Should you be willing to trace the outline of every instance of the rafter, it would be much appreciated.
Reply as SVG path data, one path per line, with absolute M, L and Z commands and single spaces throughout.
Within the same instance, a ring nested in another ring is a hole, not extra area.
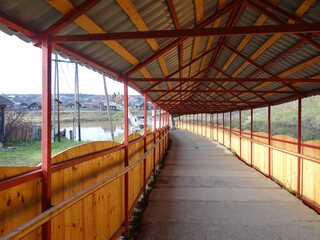
M 194 6 L 195 10 L 196 22 L 197 24 L 203 20 L 203 0 L 194 0 Z M 196 58 L 199 45 L 200 37 L 195 37 L 193 41 L 193 46 L 192 50 L 191 59 L 192 61 L 195 57 Z M 194 65 L 195 64 L 191 64 L 189 70 L 189 76 L 191 76 L 193 75 Z
M 156 59 L 160 56 L 166 53 L 166 52 L 182 43 L 186 38 L 182 38 L 174 41 L 162 49 L 161 49 L 151 56 L 145 60 L 137 66 L 130 70 L 125 74 L 126 77 L 130 77 L 130 76 Z M 208 26 L 209 24 L 217 19 L 230 11 L 237 6 L 242 2 L 241 0 L 237 0 L 231 2 L 223 8 L 200 23 L 197 27 L 199 28 Z
M 252 55 L 249 59 L 253 61 L 257 58 L 268 48 L 282 36 L 282 34 L 275 34 L 267 41 L 254 53 Z M 273 8 L 268 7 L 267 6 L 263 15 L 262 13 L 254 25 L 255 26 L 261 26 L 268 18 L 265 14 L 272 11 Z M 301 17 L 306 10 L 312 5 L 308 4 L 304 4 L 308 1 L 306 1 L 296 10 L 295 14 L 297 17 Z M 236 50 L 239 52 L 243 49 L 253 36 L 254 35 L 246 35 L 246 36 L 238 46 Z M 247 61 L 241 65 L 233 74 L 232 77 L 235 77 L 246 68 L 249 64 Z M 226 63 L 222 68 L 223 71 L 225 71 L 233 61 L 236 57 L 237 55 L 238 54 L 234 53 L 232 55 Z M 278 4 L 279 0 L 274 0 L 269 3 L 273 6 L 275 6 Z M 225 86 L 229 83 L 225 81 L 224 86 Z M 222 76 L 218 73 L 217 77 L 218 77 Z M 288 23 L 293 23 L 289 21 L 288 21 Z
M 131 0 L 116 0 L 119 5 L 128 16 L 132 22 L 136 27 L 139 31 L 149 31 L 149 29 L 140 15 L 134 4 L 133 4 Z M 168 72 L 165 61 L 163 56 L 160 56 L 158 59 L 159 64 L 161 68 L 162 72 L 165 77 L 168 75 Z M 161 48 L 155 39 L 146 39 L 147 42 L 154 52 L 158 51 Z M 170 89 L 171 88 L 171 84 L 169 84 Z
M 84 14 L 83 14 L 73 21 L 75 22 L 75 23 L 91 34 L 102 33 L 106 33 L 106 31 L 99 26 L 97 24 Z M 116 41 L 104 41 L 104 43 L 116 52 L 130 63 L 135 66 L 139 64 L 139 60 L 135 57 L 126 49 L 120 44 Z M 51 1 L 47 0 L 48 3 L 59 11 L 65 15 L 69 13 L 74 8 L 73 4 L 69 1 L 67 0 L 63 1 L 59 1 L 55 0 Z M 149 73 L 145 68 L 141 68 L 140 71 L 145 77 L 152 77 Z
M 39 36 L 33 39 L 32 43 L 36 46 L 40 46 L 41 42 L 41 38 L 42 39 L 47 36 L 52 35 L 59 32 L 60 31 L 79 17 L 87 11 L 99 3 L 102 0 L 85 0 L 80 4 L 72 9 L 56 22 L 39 34 Z

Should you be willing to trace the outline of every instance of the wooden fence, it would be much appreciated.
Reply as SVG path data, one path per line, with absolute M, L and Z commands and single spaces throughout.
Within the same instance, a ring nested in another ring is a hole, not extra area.
M 5 239 L 42 239 L 41 224 L 51 219 L 52 239 L 112 239 L 118 237 L 124 229 L 125 209 L 125 188 L 124 173 L 128 172 L 129 184 L 129 217 L 145 188 L 146 184 L 154 172 L 157 165 L 169 142 L 168 128 L 154 133 L 147 131 L 146 145 L 143 137 L 138 133 L 130 134 L 128 152 L 129 166 L 125 168 L 124 153 L 124 146 L 118 143 L 103 141 L 86 143 L 69 149 L 52 157 L 52 207 L 40 216 L 42 207 L 41 198 L 41 172 L 39 167 L 0 167 L 0 197 L 1 201 L 0 210 L 0 235 Z M 16 232 L 8 233 L 17 228 Z M 25 225 L 18 228 L 21 224 Z M 145 154 L 145 146 L 147 151 Z
M 33 125 L 29 126 L 25 125 L 21 125 L 12 130 L 9 137 L 8 135 L 8 137 L 7 141 L 19 141 L 19 142 L 31 140 L 41 140 L 41 126 L 37 126 Z
M 297 191 L 300 183 L 300 198 L 315 209 L 320 212 L 320 140 L 314 140 L 301 143 L 301 154 L 298 153 L 298 143 L 297 139 L 289 136 L 281 135 L 270 136 L 270 145 L 268 145 L 268 134 L 263 132 L 253 132 L 251 140 L 251 131 L 247 130 L 241 132 L 235 128 L 230 131 L 229 127 L 222 128 L 223 126 L 200 124 L 183 121 L 177 121 L 177 127 L 212 139 L 227 147 L 237 155 L 240 159 L 260 172 L 275 181 L 280 185 L 290 190 Z M 299 166 L 302 176 L 298 179 L 298 170 Z M 300 157 L 300 166 L 298 163 Z

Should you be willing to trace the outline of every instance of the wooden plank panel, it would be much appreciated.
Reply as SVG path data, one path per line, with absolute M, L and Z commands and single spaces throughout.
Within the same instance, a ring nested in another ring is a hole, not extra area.
M 268 173 L 268 148 L 255 143 L 253 143 L 253 166 L 260 170 L 262 172 L 266 174 Z M 253 139 L 267 144 L 268 143 L 268 139 L 253 136 Z M 262 136 L 264 137 L 268 137 L 268 134 L 263 132 L 255 132 L 254 135 Z
M 6 190 L 0 192 L 0 236 L 2 236 L 29 220 L 41 213 L 41 179 L 40 178 L 31 181 Z M 0 167 L 0 180 L 2 180 L 25 173 L 29 172 L 33 170 L 39 169 L 39 167 Z M 41 229 L 37 229 L 23 239 L 41 239 Z
M 290 189 L 297 190 L 297 157 L 291 156 L 291 155 L 274 150 L 271 150 L 272 161 L 271 172 L 272 176 L 281 182 L 285 186 Z M 288 150 L 293 152 L 297 152 L 297 146 L 293 144 L 290 144 L 272 140 L 270 145 Z M 272 138 L 293 142 L 297 142 L 297 139 L 295 138 L 283 135 L 277 135 Z
M 93 235 L 98 239 L 102 239 L 113 234 L 119 227 L 122 223 L 124 218 L 123 202 L 124 186 L 124 179 L 121 177 L 107 186 L 76 204 L 71 208 L 52 219 L 52 239 L 90 239 Z M 124 167 L 124 151 L 121 150 L 66 169 L 53 173 L 53 184 L 52 203 L 54 205 L 82 190 L 103 179 Z M 85 155 L 90 153 L 107 149 L 120 145 L 121 144 L 110 142 L 92 142 L 74 147 L 53 157 L 52 160 L 54 163 L 66 161 L 73 158 Z
M 241 141 L 241 156 L 243 160 L 245 160 L 246 163 L 250 164 L 251 156 L 251 142 L 249 140 L 243 139 Z M 242 132 L 246 133 L 250 133 L 250 130 L 245 130 Z M 247 137 L 249 136 L 246 134 L 242 134 L 245 135 Z
M 143 162 L 140 162 L 137 166 L 130 171 L 129 172 L 129 209 L 131 208 L 133 204 L 141 190 L 143 186 Z M 144 153 L 144 141 L 145 140 L 141 139 L 139 141 L 134 143 L 134 144 L 129 145 L 128 151 L 129 163 L 130 164 L 134 162 L 140 158 Z M 143 137 L 138 133 L 134 133 L 130 135 L 129 134 L 128 139 L 129 143 L 136 139 Z
M 148 155 L 146 159 L 146 179 L 152 173 L 154 165 L 153 164 L 153 159 L 154 155 L 152 150 Z M 154 135 L 152 134 L 148 136 L 147 137 L 147 150 L 151 148 L 153 146 L 154 142 Z M 149 134 L 153 132 L 147 129 L 147 134 Z
M 301 183 L 302 188 L 301 192 L 303 196 L 310 200 L 318 205 L 320 205 L 320 164 L 316 163 L 303 159 L 302 162 L 302 185 Z M 309 156 L 315 157 L 320 159 L 320 150 L 308 147 L 302 147 L 302 154 Z M 310 140 L 303 143 L 309 145 L 316 146 L 320 147 L 320 140 Z

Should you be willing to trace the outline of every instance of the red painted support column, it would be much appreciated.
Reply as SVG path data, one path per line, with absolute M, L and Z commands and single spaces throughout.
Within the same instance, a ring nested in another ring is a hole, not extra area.
M 268 145 L 271 145 L 271 108 L 269 104 L 268 107 Z M 268 148 L 268 176 L 270 179 L 271 175 L 271 150 L 269 146 Z
M 250 136 L 252 140 L 253 138 L 253 108 L 251 108 L 251 124 L 250 131 L 251 129 L 251 134 Z M 253 143 L 251 140 L 250 146 L 251 144 L 250 152 L 251 150 L 250 159 L 250 165 L 252 168 L 253 164 Z
M 209 115 L 209 119 L 210 125 L 209 123 L 210 131 L 209 129 L 210 134 L 209 132 L 210 139 L 212 139 L 212 131 L 211 133 L 212 125 L 212 114 Z
M 48 210 L 51 206 L 51 167 L 51 54 L 52 48 L 50 40 L 47 38 L 42 40 L 42 134 L 41 146 L 42 148 L 42 203 L 42 211 Z M 42 235 L 43 239 L 47 240 L 51 240 L 51 220 L 42 225 Z
M 241 147 L 242 149 L 241 142 L 241 132 L 242 134 L 241 125 L 241 110 L 239 110 L 239 125 L 240 139 L 240 155 L 239 153 L 240 157 L 240 160 L 242 155 L 241 153 L 242 153 Z
M 196 125 L 197 127 L 196 132 L 198 135 L 198 114 L 196 114 L 196 118 L 197 116 L 196 121 Z
M 154 127 L 153 131 L 154 135 L 154 145 L 156 142 L 156 106 L 157 108 L 156 103 L 154 103 Z M 155 174 L 156 158 L 156 150 L 154 147 L 153 152 L 153 174 Z
M 300 155 L 301 152 L 301 125 L 302 105 L 302 101 L 301 96 L 299 96 L 298 101 L 298 132 L 297 136 L 298 140 L 297 151 Z M 301 194 L 301 181 L 302 183 L 301 176 L 301 159 L 302 158 L 298 157 L 297 168 L 297 196 L 299 197 Z
M 230 151 L 232 148 L 232 133 L 231 135 L 232 129 L 232 113 L 230 110 L 230 136 L 229 143 L 230 141 L 229 145 Z
M 218 112 L 216 115 L 216 122 L 217 126 L 216 124 L 217 128 L 217 143 L 219 138 L 218 133 Z
M 148 94 L 144 93 L 144 152 L 148 151 L 147 150 L 147 95 Z M 144 178 L 143 187 L 143 192 L 145 198 L 146 196 L 146 178 L 147 180 L 146 171 L 146 158 L 144 158 L 143 165 L 143 180 Z
M 207 120 L 207 114 L 205 114 L 205 127 L 206 125 L 205 132 L 205 137 L 207 137 L 207 127 L 208 129 Z
M 162 133 L 161 117 L 161 107 L 159 107 L 159 140 L 160 140 L 162 136 L 161 132 Z M 158 160 L 160 164 L 161 154 L 162 144 L 160 141 L 159 146 L 159 158 Z M 182 126 L 182 119 L 181 121 L 181 128 Z
M 165 126 L 164 122 L 165 123 L 164 119 L 165 121 L 165 116 L 164 118 L 165 114 L 163 109 L 162 116 L 162 128 L 166 127 Z
M 193 113 L 193 124 L 192 122 L 193 128 L 193 134 L 195 131 L 195 124 L 194 117 L 195 115 Z
M 125 166 L 129 166 L 128 153 L 128 105 L 128 80 L 126 79 L 123 81 L 124 85 L 124 137 L 125 157 Z M 129 235 L 129 180 L 128 171 L 125 175 L 125 208 L 124 206 L 125 212 L 125 223 L 124 221 L 125 227 L 125 235 Z
M 224 120 L 224 112 L 223 114 L 223 132 L 222 130 L 223 134 L 223 146 L 224 144 L 224 129 L 225 131 L 224 123 L 225 125 Z

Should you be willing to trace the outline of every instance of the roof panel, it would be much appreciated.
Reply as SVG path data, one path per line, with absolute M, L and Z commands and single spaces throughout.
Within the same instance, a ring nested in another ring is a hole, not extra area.
M 152 49 L 146 40 L 118 41 L 118 48 L 101 42 L 78 42 L 65 44 L 70 48 L 75 50 L 102 65 L 107 66 L 122 74 L 132 69 L 138 61 L 143 62 L 158 50 L 157 46 Z M 44 30 L 64 15 L 43 0 L 1 0 L 0 5 L 2 11 L 40 32 Z M 314 40 L 319 43 L 316 47 L 305 43 L 266 69 L 273 74 L 277 75 L 293 68 L 291 74 L 286 74 L 286 78 L 308 78 L 320 74 L 320 63 L 308 64 L 301 69 L 293 69 L 295 67 L 320 55 L 320 40 L 320 36 L 314 36 Z M 100 32 L 134 32 L 138 30 L 126 13 L 116 1 L 103 0 L 85 14 L 96 24 Z M 254 35 L 241 50 L 241 54 L 252 59 L 259 66 L 264 66 L 302 40 L 294 34 L 285 34 L 275 41 L 262 52 L 258 54 L 254 54 L 270 39 L 271 35 Z M 175 29 L 172 17 L 168 8 L 166 1 L 151 1 L 131 0 L 149 30 L 166 30 Z M 196 25 L 194 6 L 194 0 L 172 0 L 182 29 L 193 29 Z M 242 90 L 255 88 L 265 91 L 281 89 L 285 86 L 283 83 L 275 82 L 265 86 L 260 82 L 247 82 L 243 83 L 245 87 L 237 86 L 236 82 L 224 83 L 226 76 L 222 75 L 218 85 L 226 85 L 222 88 L 216 84 L 212 84 L 211 89 L 235 89 Z M 260 13 L 250 7 L 246 6 L 235 26 L 253 26 L 258 18 L 263 18 Z M 179 69 L 179 47 L 174 47 L 163 55 L 169 75 Z M 245 100 L 256 99 L 264 104 L 264 101 L 257 98 L 257 94 L 266 95 L 262 93 L 252 94 L 228 93 L 210 94 L 217 100 L 233 99 L 238 96 Z M 306 22 L 320 22 L 320 7 L 317 0 L 302 16 Z M 191 62 L 194 41 L 194 37 L 189 37 L 183 44 L 183 67 Z M 293 15 L 304 1 L 300 0 L 294 1 L 280 0 L 278 6 Z M 216 12 L 218 7 L 218 0 L 203 0 L 203 18 L 210 16 Z M 75 34 L 87 34 L 86 27 L 71 23 L 61 31 L 58 35 Z M 154 60 L 145 68 L 152 77 L 163 78 L 164 74 L 158 60 Z M 215 63 L 216 68 L 222 69 L 233 53 L 226 49 L 222 48 Z M 229 66 L 224 70 L 228 75 L 232 75 L 244 64 L 245 60 L 238 56 L 230 62 Z M 295 85 L 298 90 L 304 93 L 312 92 L 320 90 L 320 83 L 307 83 L 299 86 Z M 259 69 L 250 64 L 237 73 L 237 78 L 247 78 Z M 233 36 L 225 38 L 228 45 L 236 50 L 245 36 Z M 202 55 L 207 46 L 208 37 L 201 37 L 199 43 L 196 56 Z M 292 95 L 292 92 L 287 94 L 267 94 L 267 100 L 271 102 L 280 100 Z M 15 34 L 29 42 L 29 38 L 0 24 L 0 28 L 10 34 Z M 176 39 L 156 39 L 156 44 L 163 48 L 175 40 Z M 176 87 L 180 82 L 163 82 L 157 86 L 165 91 L 169 86 Z M 136 82 L 135 84 L 140 90 L 148 88 L 151 84 L 147 82 Z M 203 70 L 208 66 L 214 53 L 210 52 L 207 56 L 203 66 Z M 208 94 L 195 93 L 189 95 L 193 98 L 206 99 Z M 230 13 L 221 18 L 219 27 L 226 26 Z M 194 75 L 199 71 L 202 60 L 198 60 L 194 65 Z M 255 77 L 260 78 L 269 78 L 270 76 L 261 70 Z M 148 95 L 152 100 L 158 98 L 159 94 L 151 91 Z M 183 77 L 189 77 L 190 66 L 183 70 Z M 219 71 L 212 68 L 209 77 L 216 77 Z M 287 18 L 277 13 L 272 14 L 281 20 L 287 22 Z M 260 24 L 267 25 L 277 24 L 273 21 L 268 19 Z M 217 44 L 221 37 L 214 37 L 211 47 Z M 142 78 L 145 77 L 138 71 L 131 77 Z M 195 103 L 190 102 L 187 109 L 197 109 Z M 80 4 L 82 0 L 72 0 L 71 3 L 75 6 Z M 72 61 L 79 61 L 74 58 L 69 56 Z M 179 72 L 172 77 L 180 77 Z M 170 99 L 171 95 L 167 94 L 165 98 Z M 201 90 L 206 88 L 197 84 Z M 207 28 L 211 28 L 213 24 L 209 24 Z M 204 82 L 209 86 L 212 82 Z M 129 63 L 128 53 L 131 59 Z M 63 52 L 59 54 L 66 56 Z M 233 1 L 228 0 L 227 4 Z M 122 51 L 122 56 L 118 54 Z M 258 3 L 261 7 L 266 8 Z

